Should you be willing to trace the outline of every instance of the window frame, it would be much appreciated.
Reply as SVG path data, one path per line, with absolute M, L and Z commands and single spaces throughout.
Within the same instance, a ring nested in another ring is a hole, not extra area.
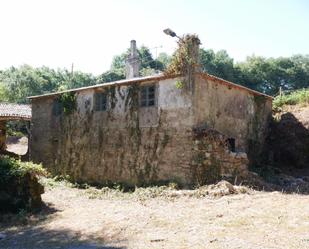
M 63 111 L 63 104 L 58 100 L 60 99 L 56 98 L 53 101 L 52 108 L 52 112 L 53 116 L 58 117 L 58 116 L 62 115 Z
M 157 95 L 158 93 L 157 88 L 157 84 L 153 83 L 149 84 L 143 85 L 140 87 L 139 96 L 139 106 L 142 108 L 156 107 L 157 105 Z M 153 104 L 150 104 L 151 103 Z
M 94 95 L 94 111 L 103 112 L 108 111 L 108 94 L 107 96 L 106 92 L 95 92 Z

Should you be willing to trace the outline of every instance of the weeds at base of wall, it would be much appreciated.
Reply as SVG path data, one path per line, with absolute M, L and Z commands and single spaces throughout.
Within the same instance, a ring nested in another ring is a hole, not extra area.
M 177 179 L 172 179 L 168 181 L 157 181 L 150 184 L 146 183 L 142 184 L 129 184 L 125 182 L 115 182 L 111 181 L 91 182 L 75 181 L 68 175 L 57 175 L 51 178 L 43 177 L 40 178 L 40 183 L 44 186 L 48 188 L 61 187 L 65 187 L 83 189 L 95 188 L 98 189 L 107 188 L 111 190 L 116 190 L 124 193 L 129 192 L 133 192 L 139 188 L 145 188 L 166 187 L 172 187 L 175 189 L 179 189 L 185 187 L 178 183 Z

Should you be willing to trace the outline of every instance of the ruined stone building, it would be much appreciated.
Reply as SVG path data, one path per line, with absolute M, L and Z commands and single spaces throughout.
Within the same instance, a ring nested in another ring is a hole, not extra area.
M 41 163 L 54 173 L 68 175 L 77 181 L 103 184 L 113 182 L 122 182 L 134 185 L 162 183 L 172 181 L 184 186 L 207 183 L 222 177 L 233 178 L 245 171 L 249 163 L 253 162 L 263 143 L 272 108 L 272 98 L 266 95 L 208 74 L 194 71 L 190 89 L 181 86 L 185 75 L 167 76 L 163 74 L 145 77 L 138 77 L 138 58 L 135 41 L 132 41 L 130 54 L 127 65 L 127 79 L 55 93 L 30 97 L 32 104 L 32 117 L 30 151 L 33 162 Z

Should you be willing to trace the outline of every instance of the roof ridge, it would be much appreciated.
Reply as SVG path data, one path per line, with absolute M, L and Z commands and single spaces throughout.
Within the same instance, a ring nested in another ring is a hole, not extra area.
M 77 92 L 90 89 L 94 89 L 104 87 L 119 85 L 128 85 L 134 83 L 140 83 L 155 80 L 169 79 L 172 78 L 181 77 L 181 75 L 166 75 L 163 73 L 155 75 L 140 77 L 129 79 L 125 79 L 111 82 L 107 82 L 94 85 L 88 86 L 57 92 L 50 93 L 28 97 L 28 99 L 42 98 L 45 97 L 53 96 L 68 92 Z M 263 93 L 257 91 L 238 84 L 229 81 L 213 75 L 209 74 L 205 72 L 197 72 L 194 74 L 200 75 L 205 78 L 207 79 L 211 79 L 215 81 L 219 81 L 220 83 L 246 91 L 256 95 L 263 96 L 267 97 L 272 99 L 273 97 Z

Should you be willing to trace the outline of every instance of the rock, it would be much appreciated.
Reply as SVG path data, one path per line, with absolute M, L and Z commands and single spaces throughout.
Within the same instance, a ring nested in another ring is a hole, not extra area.
M 236 158 L 245 159 L 247 159 L 247 154 L 243 152 L 239 152 L 236 154 Z
M 208 187 L 209 194 L 215 196 L 221 196 L 228 195 L 236 193 L 235 192 L 234 186 L 230 183 L 224 180 L 222 180 L 216 184 L 210 185 Z
M 206 151 L 205 156 L 206 158 L 210 158 L 211 154 L 207 152 Z
M 229 152 L 229 155 L 233 158 L 235 158 L 237 155 L 237 153 L 233 152 Z

